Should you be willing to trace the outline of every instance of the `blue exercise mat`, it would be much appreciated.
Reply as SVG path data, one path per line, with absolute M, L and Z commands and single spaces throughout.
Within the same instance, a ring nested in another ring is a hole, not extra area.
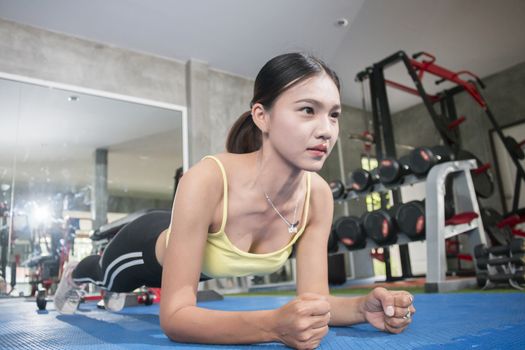
M 323 340 L 319 349 L 520 349 L 525 349 L 525 293 L 467 293 L 463 294 L 421 294 L 414 296 L 417 312 L 410 327 L 403 334 L 393 335 L 378 331 L 366 324 L 349 327 L 331 327 L 329 333 Z M 159 305 L 129 307 L 116 314 L 97 309 L 94 302 L 81 305 L 77 314 L 68 316 L 58 314 L 52 302 L 48 303 L 47 311 L 38 311 L 34 300 L 15 299 L 0 299 L 0 349 L 98 349 L 158 349 L 165 348 L 190 349 L 223 349 L 286 348 L 281 343 L 272 343 L 237 346 L 186 344 L 172 342 L 164 335 L 159 325 Z M 271 297 L 253 296 L 249 297 L 227 297 L 221 301 L 198 303 L 203 308 L 226 310 L 255 310 L 276 308 L 289 301 L 292 297 Z

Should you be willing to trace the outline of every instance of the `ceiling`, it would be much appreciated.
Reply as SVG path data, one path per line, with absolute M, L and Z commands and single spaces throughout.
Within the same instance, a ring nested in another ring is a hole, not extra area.
M 254 79 L 261 65 L 274 55 L 289 51 L 306 51 L 318 55 L 336 70 L 342 79 L 344 104 L 361 108 L 361 87 L 354 82 L 355 75 L 364 68 L 399 50 L 404 50 L 409 54 L 421 51 L 430 52 L 438 58 L 436 63 L 455 71 L 467 69 L 484 78 L 525 60 L 525 1 L 519 0 L 387 0 L 181 0 L 177 1 L 167 0 L 99 0 L 81 1 L 59 0 L 34 1 L 26 0 L 0 0 L 0 17 L 17 22 L 98 42 L 182 61 L 192 58 L 209 63 L 210 67 Z M 398 111 L 420 102 L 418 98 L 389 90 L 391 110 Z M 398 67 L 387 70 L 387 78 L 410 84 L 407 73 Z M 336 21 L 341 18 L 347 18 L 349 26 L 337 26 Z M 425 87 L 430 93 L 437 90 L 430 79 Z

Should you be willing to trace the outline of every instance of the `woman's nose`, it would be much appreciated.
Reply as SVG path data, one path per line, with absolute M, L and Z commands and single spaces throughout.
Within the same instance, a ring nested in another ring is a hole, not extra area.
M 330 121 L 330 117 L 321 117 L 323 118 L 319 118 L 319 121 L 316 132 L 316 137 L 325 139 L 329 139 L 332 138 L 334 131 L 334 126 L 332 122 Z

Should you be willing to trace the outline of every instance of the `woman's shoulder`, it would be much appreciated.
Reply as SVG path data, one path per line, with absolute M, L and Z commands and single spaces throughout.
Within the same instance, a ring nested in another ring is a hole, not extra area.
M 221 187 L 223 182 L 221 172 L 217 163 L 213 158 L 219 159 L 218 160 L 223 163 L 222 155 L 217 154 L 210 157 L 205 157 L 190 167 L 183 175 L 181 179 L 181 184 L 196 184 L 200 186 L 208 187 L 213 188 Z
M 331 190 L 329 185 L 325 179 L 317 173 L 315 172 L 311 172 L 311 193 L 313 197 L 325 196 L 330 195 L 331 198 L 331 191 Z
M 189 175 L 188 177 L 206 181 L 207 182 L 215 182 L 215 185 L 222 184 L 223 180 L 221 166 L 225 171 L 227 175 L 244 163 L 246 159 L 246 155 L 223 152 L 224 153 L 211 154 L 202 158 L 202 159 L 191 167 L 183 176 Z
M 229 165 L 233 163 L 242 162 L 249 158 L 251 154 L 249 153 L 240 154 L 225 152 L 220 152 L 222 153 L 211 154 L 203 158 L 203 160 L 211 160 L 211 158 L 215 158 L 219 160 L 224 166 Z
M 314 212 L 324 213 L 327 210 L 331 210 L 333 203 L 333 198 L 331 190 L 326 180 L 317 173 L 313 172 L 311 174 L 310 204 Z
M 310 172 L 309 175 L 311 179 L 310 186 L 310 193 L 307 205 L 308 205 L 308 213 L 307 226 L 315 222 L 316 223 L 321 221 L 325 218 L 328 217 L 332 218 L 333 208 L 333 203 L 334 203 L 330 188 L 325 179 L 315 172 Z
M 255 162 L 252 161 L 254 159 L 253 154 L 249 153 L 239 154 L 224 152 L 206 156 L 208 157 L 203 158 L 202 162 L 206 162 L 213 165 L 213 163 L 218 170 L 217 159 L 224 169 L 228 178 L 232 176 L 237 176 L 239 172 L 242 176 L 244 171 L 251 164 Z

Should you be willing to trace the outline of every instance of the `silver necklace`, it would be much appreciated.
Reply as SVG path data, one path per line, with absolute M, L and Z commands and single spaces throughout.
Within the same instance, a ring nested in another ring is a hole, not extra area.
M 293 219 L 291 223 L 282 215 L 273 203 L 266 192 L 263 190 L 265 196 L 268 202 L 274 210 L 279 216 L 286 224 L 288 227 L 288 231 L 290 234 L 294 234 L 298 232 L 298 227 L 299 221 L 297 220 L 296 222 L 296 217 L 299 199 L 296 202 L 295 208 L 294 211 L 294 215 Z
M 291 234 L 294 234 L 298 232 L 298 230 L 299 220 L 296 220 L 297 210 L 298 208 L 299 198 L 297 199 L 294 211 L 294 214 L 292 222 L 289 222 L 280 212 L 276 207 L 264 189 L 263 188 L 263 192 L 267 201 L 274 210 L 278 215 L 286 224 L 288 228 L 288 232 Z M 258 169 L 259 167 L 260 169 L 260 153 L 258 153 L 257 158 Z

